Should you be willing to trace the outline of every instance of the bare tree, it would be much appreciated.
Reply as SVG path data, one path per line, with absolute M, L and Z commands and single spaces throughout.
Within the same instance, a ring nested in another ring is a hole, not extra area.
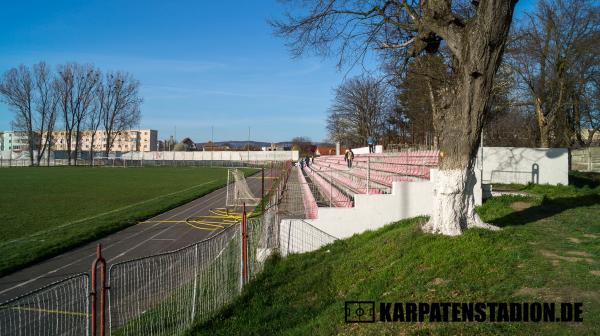
M 70 165 L 73 159 L 77 159 L 80 147 L 82 125 L 88 112 L 91 108 L 95 98 L 95 89 L 100 77 L 100 72 L 91 65 L 82 65 L 75 63 L 69 63 L 58 67 L 58 77 L 55 84 L 56 91 L 59 98 L 59 107 L 62 113 L 65 130 L 67 150 L 68 165 Z M 73 148 L 73 139 L 76 145 Z
M 298 150 L 300 156 L 312 155 L 315 152 L 316 148 L 312 141 L 309 137 L 301 136 L 297 136 L 299 137 L 294 137 L 291 141 L 293 151 L 294 150 Z
M 447 67 L 444 63 L 444 59 L 438 55 L 426 55 L 416 59 L 408 65 L 405 72 L 397 73 L 398 68 L 386 66 L 391 75 L 391 82 L 395 89 L 396 106 L 395 110 L 398 115 L 396 119 L 399 126 L 405 128 L 404 137 L 402 141 L 406 143 L 419 144 L 427 143 L 431 145 L 434 139 L 433 116 L 436 105 L 438 92 L 441 86 L 445 84 L 448 79 L 447 72 Z
M 94 104 L 89 113 L 86 120 L 87 130 L 89 137 L 90 141 L 89 146 L 89 157 L 90 161 L 89 164 L 93 166 L 94 158 L 94 150 L 96 142 L 97 133 L 102 121 L 102 114 L 103 108 L 102 104 L 105 103 L 104 92 L 104 86 L 101 82 L 97 85 L 96 92 L 96 99 L 94 100 Z
M 13 123 L 19 130 L 26 131 L 28 143 L 28 149 L 30 157 L 30 165 L 34 165 L 34 136 L 33 115 L 34 93 L 34 81 L 30 70 L 26 65 L 21 65 L 17 68 L 12 68 L 5 73 L 0 84 L 0 93 L 3 97 L 3 101 L 14 111 L 16 115 Z
M 555 145 L 569 146 L 576 134 L 581 134 L 582 98 L 588 89 L 589 81 L 597 77 L 600 54 L 598 40 L 600 36 L 600 9 L 587 0 L 541 0 L 534 12 L 528 15 L 525 24 L 515 30 L 509 49 L 510 63 L 519 76 L 524 88 L 531 100 L 539 131 L 540 144 L 543 148 Z
M 36 148 L 38 149 L 36 161 L 39 167 L 41 160 L 47 151 L 49 161 L 52 141 L 52 135 L 55 126 L 57 114 L 57 95 L 54 93 L 53 78 L 49 67 L 44 61 L 34 65 L 34 74 L 35 90 L 36 94 L 34 99 L 36 115 L 34 119 L 34 128 L 38 133 Z
M 133 78 L 130 74 L 122 72 L 107 73 L 102 83 L 101 95 L 100 112 L 102 123 L 106 138 L 105 143 L 105 156 L 108 156 L 115 139 L 121 132 L 139 123 L 140 115 L 140 107 L 142 100 L 139 96 L 139 82 Z
M 448 73 L 451 80 L 439 88 L 434 114 L 434 126 L 443 155 L 434 184 L 435 193 L 432 217 L 423 230 L 450 235 L 457 235 L 469 227 L 493 227 L 482 222 L 474 211 L 473 190 L 476 180 L 473 166 L 478 147 L 484 118 L 489 109 L 490 97 L 496 71 L 502 56 L 511 21 L 516 0 L 461 1 L 441 0 L 416 0 L 360 1 L 321 0 L 312 2 L 300 1 L 294 2 L 308 11 L 300 15 L 288 14 L 284 21 L 273 22 L 277 34 L 289 38 L 291 51 L 297 56 L 308 50 L 315 50 L 323 56 L 334 50 L 340 56 L 340 64 L 349 57 L 356 59 L 371 49 L 399 49 L 407 56 L 418 57 L 426 52 L 435 54 L 442 43 L 449 49 Z
M 383 125 L 386 114 L 389 107 L 389 93 L 384 83 L 380 80 L 370 77 L 354 77 L 341 84 L 335 91 L 335 97 L 333 103 L 328 112 L 327 125 L 330 139 L 335 142 L 340 142 L 350 147 L 367 146 L 367 137 L 372 136 L 375 138 L 381 137 L 383 130 Z

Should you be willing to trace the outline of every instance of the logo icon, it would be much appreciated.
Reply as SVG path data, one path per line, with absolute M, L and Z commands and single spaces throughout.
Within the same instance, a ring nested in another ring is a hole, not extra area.
M 371 323 L 375 322 L 375 301 L 345 301 L 345 323 Z

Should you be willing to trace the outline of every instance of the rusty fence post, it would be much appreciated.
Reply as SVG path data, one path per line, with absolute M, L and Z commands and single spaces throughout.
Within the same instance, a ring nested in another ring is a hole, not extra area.
M 242 276 L 242 284 L 246 284 L 248 276 L 247 271 L 248 256 L 247 255 L 248 244 L 247 223 L 247 216 L 245 202 L 243 207 L 242 222 Z
M 91 290 L 90 294 L 91 298 L 91 335 L 96 336 L 98 328 L 97 329 L 97 324 L 99 324 L 99 336 L 105 336 L 105 304 L 106 276 L 106 262 L 102 255 L 102 249 L 101 244 L 97 244 L 96 253 L 96 259 L 93 261 L 91 269 Z M 100 269 L 100 287 L 98 292 L 97 290 L 97 272 L 98 266 Z M 99 300 L 99 309 L 97 309 L 97 303 Z M 99 319 L 97 319 L 98 313 L 99 315 Z
M 261 190 L 261 203 L 264 198 L 265 192 L 265 177 L 264 166 L 261 170 L 262 179 Z M 263 204 L 263 208 L 264 210 L 264 206 Z

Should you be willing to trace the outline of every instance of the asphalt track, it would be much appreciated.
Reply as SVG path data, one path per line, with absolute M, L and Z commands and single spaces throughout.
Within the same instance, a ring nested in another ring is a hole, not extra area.
M 217 224 L 209 220 L 188 220 L 201 216 L 214 216 L 214 209 L 225 207 L 226 188 L 224 187 L 213 192 L 133 226 L 129 227 L 105 237 L 16 272 L 0 278 L 0 303 L 19 296 L 72 275 L 89 271 L 95 256 L 96 245 L 101 242 L 103 254 L 108 265 L 123 261 L 173 250 L 195 243 L 216 234 L 231 221 L 224 218 L 224 224 Z M 259 197 L 261 190 L 261 175 L 257 174 L 247 178 L 248 185 L 255 195 Z M 265 190 L 267 190 L 272 181 L 265 177 Z

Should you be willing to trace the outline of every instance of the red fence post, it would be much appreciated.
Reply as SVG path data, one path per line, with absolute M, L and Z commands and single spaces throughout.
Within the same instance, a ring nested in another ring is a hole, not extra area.
M 261 202 L 264 198 L 265 193 L 264 191 L 265 183 L 265 179 L 264 166 L 261 171 L 262 176 L 261 193 Z M 264 204 L 263 207 L 264 209 Z
M 243 263 L 242 274 L 243 283 L 244 285 L 247 281 L 247 227 L 247 215 L 246 211 L 245 202 L 243 206 L 242 223 L 242 265 Z
M 99 336 L 105 336 L 105 300 L 106 280 L 106 262 L 102 255 L 102 249 L 101 244 L 97 244 L 96 253 L 96 259 L 93 261 L 91 269 L 91 294 L 90 292 L 91 300 L 91 335 L 95 336 L 97 329 L 96 325 L 97 323 L 97 315 L 100 314 L 99 323 Z M 96 283 L 98 264 L 100 268 L 100 285 L 99 294 L 96 289 L 97 285 Z M 98 300 L 100 304 L 99 311 L 96 308 Z

